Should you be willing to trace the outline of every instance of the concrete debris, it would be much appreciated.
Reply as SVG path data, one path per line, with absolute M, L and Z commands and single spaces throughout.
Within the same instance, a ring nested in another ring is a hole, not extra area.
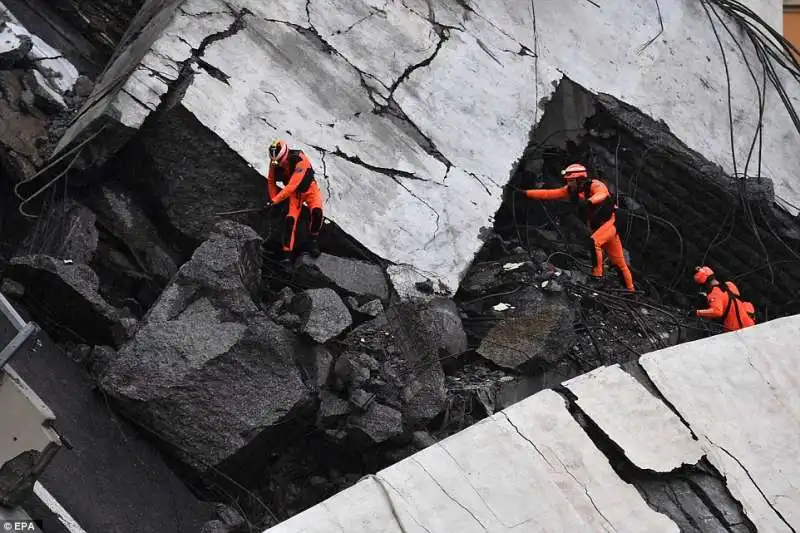
M 506 303 L 500 303 L 493 306 L 492 307 L 493 310 L 498 312 L 502 312 L 510 309 L 514 309 L 513 307 Z
M 352 417 L 348 420 L 348 427 L 352 435 L 364 445 L 379 444 L 383 443 L 390 439 L 397 437 L 403 434 L 402 414 L 399 411 L 376 402 L 370 405 L 366 413 L 358 416 Z
M 14 32 L 14 26 L 7 24 L 0 25 L 0 69 L 13 69 L 22 59 L 26 57 L 33 47 L 33 43 L 29 35 L 20 35 Z
M 342 399 L 330 391 L 322 391 L 320 398 L 320 405 L 317 416 L 317 424 L 321 427 L 328 427 L 334 425 L 345 418 L 349 414 L 351 407 L 348 401 Z
M 88 265 L 94 258 L 98 248 L 99 234 L 96 224 L 97 217 L 93 211 L 80 203 L 67 199 L 54 206 L 53 215 L 42 223 L 38 231 L 30 232 L 22 243 L 19 254 L 43 254 L 58 259 L 62 259 L 65 264 L 79 263 Z
M 476 351 L 483 357 L 504 368 L 531 371 L 557 361 L 574 341 L 574 335 L 572 327 L 574 311 L 564 298 L 545 297 L 531 288 L 511 296 L 514 309 L 511 313 L 506 313 L 497 325 L 493 326 L 482 340 Z
M 338 257 L 324 253 L 315 259 L 308 256 L 303 256 L 295 274 L 300 282 L 313 286 L 334 288 L 346 294 L 357 296 L 373 296 L 385 301 L 389 297 L 387 280 L 382 270 L 376 265 L 360 260 Z
M 147 426 L 167 442 L 174 444 L 183 460 L 201 472 L 234 457 L 256 438 L 311 408 L 311 395 L 295 362 L 298 355 L 310 349 L 291 333 L 267 318 L 253 300 L 260 277 L 261 259 L 261 239 L 252 229 L 225 220 L 216 226 L 216 232 L 196 250 L 190 261 L 183 265 L 145 318 L 144 323 L 132 341 L 124 346 L 102 375 L 100 385 L 136 421 Z
M 319 343 L 324 343 L 338 336 L 352 324 L 352 318 L 345 304 L 335 291 L 328 288 L 307 290 L 295 296 L 288 308 L 290 312 L 300 317 L 300 331 L 308 335 L 315 341 Z
M 136 320 L 125 312 L 111 306 L 99 292 L 100 282 L 95 272 L 88 265 L 78 263 L 66 264 L 62 261 L 46 255 L 31 255 L 12 258 L 7 267 L 5 275 L 25 288 L 21 301 L 32 309 L 39 309 L 43 302 L 53 301 L 62 302 L 59 306 L 48 308 L 48 315 L 54 323 L 61 326 L 54 329 L 61 338 L 91 344 L 103 344 L 119 346 L 131 336 L 136 326 Z
M 165 284 L 175 274 L 179 260 L 163 241 L 154 225 L 128 193 L 106 185 L 89 199 L 89 203 L 98 215 L 104 228 L 125 245 L 143 270 Z

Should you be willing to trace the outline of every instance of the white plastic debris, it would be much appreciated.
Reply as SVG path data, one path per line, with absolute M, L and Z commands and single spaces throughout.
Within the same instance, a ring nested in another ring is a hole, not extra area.
M 506 271 L 510 271 L 515 270 L 522 266 L 525 262 L 520 262 L 518 263 L 507 263 L 503 265 L 503 269 Z
M 73 264 L 73 260 L 69 259 L 64 259 L 63 262 L 65 264 Z
M 513 309 L 513 307 L 506 303 L 500 303 L 493 306 L 494 310 L 499 312 L 508 310 L 509 309 Z

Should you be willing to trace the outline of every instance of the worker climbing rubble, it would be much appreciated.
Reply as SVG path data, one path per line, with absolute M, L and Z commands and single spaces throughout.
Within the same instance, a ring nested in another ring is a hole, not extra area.
M 591 274 L 596 280 L 603 277 L 603 249 L 607 253 L 611 262 L 618 270 L 626 287 L 632 294 L 635 290 L 631 272 L 625 260 L 622 243 L 616 228 L 616 205 L 607 187 L 602 181 L 589 178 L 587 170 L 582 164 L 570 164 L 562 173 L 565 184 L 562 188 L 539 190 L 517 190 L 527 198 L 539 200 L 570 200 L 578 209 L 579 214 L 587 223 L 590 233 L 587 243 L 593 259 L 593 266 Z
M 741 299 L 739 289 L 733 282 L 729 281 L 722 284 L 716 279 L 714 271 L 709 266 L 695 267 L 694 281 L 705 288 L 708 308 L 690 311 L 690 316 L 711 319 L 721 319 L 724 331 L 733 331 L 755 325 L 755 310 L 752 303 Z
M 269 147 L 270 164 L 267 179 L 267 190 L 270 204 L 276 205 L 288 200 L 288 210 L 285 220 L 282 247 L 287 260 L 291 259 L 296 243 L 296 232 L 303 205 L 306 204 L 310 210 L 309 235 L 308 250 L 313 257 L 318 257 L 320 253 L 317 241 L 323 222 L 323 199 L 321 191 L 315 179 L 313 166 L 303 151 L 290 149 L 284 140 L 274 140 Z M 278 189 L 277 182 L 282 182 L 282 189 Z

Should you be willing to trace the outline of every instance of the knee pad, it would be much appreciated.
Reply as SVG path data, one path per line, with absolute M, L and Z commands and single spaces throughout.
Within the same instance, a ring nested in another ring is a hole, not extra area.
M 315 208 L 311 210 L 309 230 L 312 235 L 317 235 L 320 231 L 322 226 L 323 220 L 323 213 L 321 208 Z

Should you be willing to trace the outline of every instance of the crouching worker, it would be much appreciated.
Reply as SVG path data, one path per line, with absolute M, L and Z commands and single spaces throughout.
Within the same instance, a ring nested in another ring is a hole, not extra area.
M 587 168 L 580 164 L 572 164 L 561 172 L 566 185 L 558 189 L 532 190 L 519 190 L 527 198 L 538 200 L 570 200 L 577 208 L 579 214 L 586 222 L 591 234 L 587 244 L 590 249 L 593 260 L 592 276 L 596 279 L 603 278 L 603 249 L 607 253 L 611 262 L 618 270 L 625 286 L 631 292 L 635 291 L 632 275 L 624 257 L 623 245 L 616 229 L 616 205 L 605 184 L 598 180 L 588 178 Z
M 323 199 L 321 191 L 314 177 L 314 170 L 308 157 L 300 150 L 290 150 L 284 140 L 274 140 L 269 147 L 270 162 L 267 180 L 267 190 L 270 202 L 276 205 L 288 200 L 288 210 L 285 220 L 282 248 L 285 254 L 290 257 L 295 248 L 295 235 L 303 204 L 307 205 L 310 211 L 309 236 L 310 236 L 309 251 L 313 257 L 318 257 L 320 253 L 317 241 L 323 222 Z M 277 182 L 282 183 L 282 189 L 278 189 Z
M 755 325 L 755 310 L 752 303 L 741 299 L 739 290 L 733 282 L 729 281 L 722 284 L 716 279 L 713 270 L 707 266 L 695 267 L 694 281 L 705 288 L 708 308 L 690 311 L 690 316 L 711 319 L 721 319 L 724 331 L 733 331 Z

